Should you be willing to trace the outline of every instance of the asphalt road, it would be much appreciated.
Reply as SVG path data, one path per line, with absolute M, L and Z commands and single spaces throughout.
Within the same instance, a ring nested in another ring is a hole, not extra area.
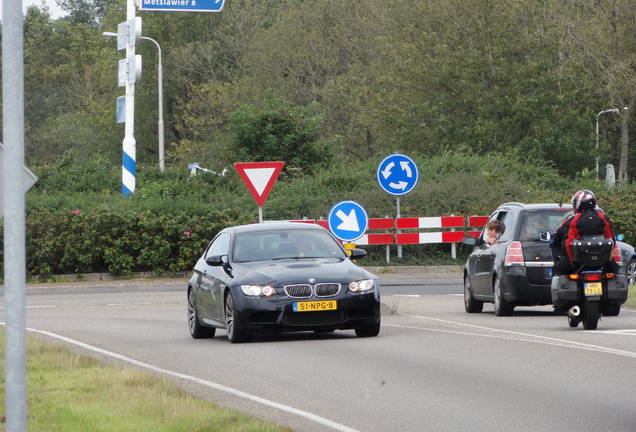
M 109 362 L 122 362 L 169 376 L 197 396 L 271 420 L 301 431 L 567 431 L 636 431 L 636 385 L 636 311 L 624 310 L 619 317 L 602 318 L 597 331 L 568 328 L 566 317 L 554 315 L 549 307 L 518 308 L 513 317 L 496 317 L 488 304 L 482 314 L 466 314 L 463 309 L 460 276 L 450 273 L 383 277 L 383 326 L 378 338 L 356 338 L 352 331 L 321 335 L 304 333 L 254 338 L 254 343 L 230 345 L 222 330 L 211 340 L 191 340 L 187 330 L 185 293 L 180 281 L 103 283 L 30 289 L 27 298 L 27 327 L 41 337 L 54 340 L 65 338 L 64 343 Z M 414 290 L 403 294 L 387 294 L 394 290 Z

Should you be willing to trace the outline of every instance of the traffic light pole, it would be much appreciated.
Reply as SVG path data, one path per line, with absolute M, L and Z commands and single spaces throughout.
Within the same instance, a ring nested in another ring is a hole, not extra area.
M 135 18 L 135 7 L 134 0 L 127 0 L 127 35 L 128 33 L 126 48 L 127 70 L 125 108 L 125 133 L 123 143 L 122 166 L 122 195 L 126 196 L 134 194 L 136 186 L 136 141 L 134 137 L 134 113 L 135 71 L 130 69 L 135 63 L 131 60 L 135 58 L 135 35 L 131 28 Z

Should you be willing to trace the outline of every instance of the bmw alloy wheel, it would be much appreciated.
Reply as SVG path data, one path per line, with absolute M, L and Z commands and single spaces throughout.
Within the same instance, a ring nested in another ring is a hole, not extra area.
M 189 289 L 188 294 L 188 321 L 189 331 L 193 339 L 209 338 L 214 337 L 216 329 L 215 328 L 205 327 L 200 324 L 197 310 L 196 306 L 196 302 L 194 292 L 192 289 Z
M 251 339 L 251 335 L 245 333 L 241 328 L 240 321 L 237 319 L 234 298 L 231 292 L 228 292 L 226 296 L 225 307 L 225 317 L 227 334 L 228 338 L 231 343 L 240 343 Z

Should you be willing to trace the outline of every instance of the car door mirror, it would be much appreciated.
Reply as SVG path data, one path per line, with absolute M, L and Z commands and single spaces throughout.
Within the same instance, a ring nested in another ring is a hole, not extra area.
M 220 266 L 224 265 L 226 260 L 224 260 L 225 255 L 211 255 L 206 258 L 205 261 L 209 266 Z
M 349 249 L 350 253 L 349 257 L 352 261 L 353 260 L 364 258 L 367 254 L 366 250 L 355 248 L 353 249 Z
M 477 238 L 473 237 L 467 237 L 463 239 L 462 243 L 468 246 L 476 246 L 477 244 Z
M 553 234 L 554 233 L 550 232 L 542 231 L 544 232 L 540 232 L 540 239 L 541 241 L 550 243 L 552 242 Z

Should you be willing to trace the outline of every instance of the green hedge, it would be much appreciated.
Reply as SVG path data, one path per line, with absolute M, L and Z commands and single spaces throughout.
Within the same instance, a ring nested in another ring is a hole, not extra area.
M 254 222 L 253 217 L 239 210 L 212 211 L 204 216 L 190 216 L 184 213 L 157 215 L 148 212 L 138 213 L 133 211 L 121 213 L 94 211 L 85 214 L 78 210 L 70 211 L 44 211 L 32 212 L 27 218 L 26 225 L 27 272 L 29 276 L 49 276 L 57 274 L 83 274 L 99 272 L 107 272 L 114 275 L 124 275 L 140 271 L 151 271 L 159 274 L 190 270 L 209 242 L 220 230 L 228 226 Z

